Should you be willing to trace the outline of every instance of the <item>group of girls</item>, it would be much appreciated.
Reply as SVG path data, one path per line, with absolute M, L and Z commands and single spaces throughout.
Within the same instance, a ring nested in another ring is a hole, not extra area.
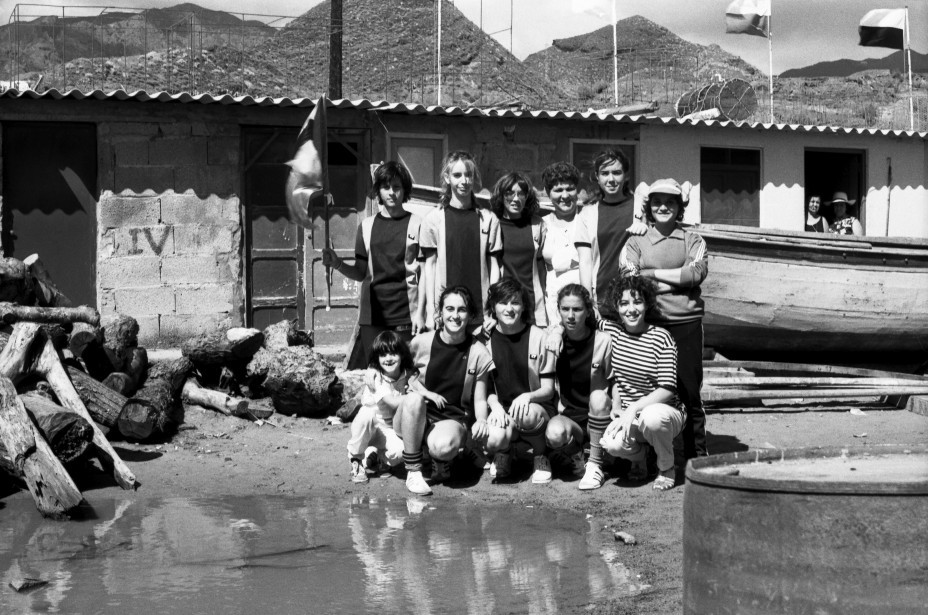
M 548 166 L 541 177 L 554 211 L 542 220 L 532 183 L 521 173 L 507 173 L 494 186 L 489 210 L 478 207 L 474 193 L 480 181 L 474 158 L 465 152 L 453 152 L 443 164 L 441 205 L 421 221 L 402 207 L 411 192 L 411 178 L 403 165 L 389 161 L 375 171 L 371 196 L 379 201 L 382 211 L 364 221 L 358 231 L 354 266 L 346 264 L 330 249 L 323 250 L 323 263 L 362 283 L 360 328 L 349 367 L 369 367 L 361 408 L 352 423 L 349 450 L 352 481 L 367 482 L 368 475 L 405 464 L 407 489 L 416 494 L 431 494 L 431 486 L 449 479 L 455 459 L 486 469 L 495 481 L 512 476 L 514 457 L 532 459 L 531 483 L 550 483 L 554 465 L 578 479 L 580 490 L 599 489 L 605 482 L 608 456 L 631 460 L 630 480 L 649 478 L 648 454 L 656 458 L 655 490 L 675 486 L 674 441 L 681 433 L 684 456 L 706 455 L 704 414 L 700 402 L 702 335 L 699 284 L 707 273 L 704 241 L 680 225 L 688 195 L 674 180 L 660 180 L 644 191 L 644 205 L 638 209 L 628 184 L 629 161 L 620 150 L 605 150 L 593 160 L 594 195 L 581 210 L 578 201 L 580 172 L 566 161 Z M 424 456 L 431 459 L 430 482 L 423 477 Z

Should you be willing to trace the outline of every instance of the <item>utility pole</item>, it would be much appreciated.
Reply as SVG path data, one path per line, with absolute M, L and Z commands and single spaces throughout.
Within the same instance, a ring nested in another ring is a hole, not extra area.
M 343 0 L 331 0 L 329 46 L 329 76 L 328 99 L 342 99 L 342 75 L 343 9 Z

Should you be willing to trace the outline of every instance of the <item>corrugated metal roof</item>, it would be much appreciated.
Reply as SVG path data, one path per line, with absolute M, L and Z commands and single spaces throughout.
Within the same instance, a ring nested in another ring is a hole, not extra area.
M 382 101 L 338 99 L 330 102 L 334 108 L 363 110 L 411 115 L 456 116 L 525 119 L 543 119 L 611 122 L 672 126 L 697 126 L 795 132 L 859 135 L 877 135 L 903 137 L 928 138 L 928 132 L 846 127 L 724 121 L 708 119 L 684 119 L 646 115 L 621 115 L 588 111 L 525 111 L 506 109 L 463 108 L 455 106 L 428 106 L 412 103 L 393 103 Z M 141 102 L 169 102 L 252 106 L 295 107 L 310 108 L 316 103 L 314 98 L 283 98 L 222 95 L 218 97 L 207 94 L 192 95 L 187 93 L 172 94 L 165 92 L 150 93 L 143 91 L 128 92 L 121 90 L 106 92 L 99 90 L 84 92 L 77 90 L 60 91 L 53 89 L 40 93 L 31 90 L 21 91 L 10 89 L 0 92 L 0 99 L 9 98 L 46 99 L 59 100 L 64 99 L 129 100 Z

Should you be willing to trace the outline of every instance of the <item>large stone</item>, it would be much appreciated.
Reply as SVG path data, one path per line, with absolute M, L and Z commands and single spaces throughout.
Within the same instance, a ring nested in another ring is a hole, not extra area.
M 333 365 L 308 346 L 292 346 L 270 350 L 262 347 L 247 365 L 247 375 L 254 385 L 262 386 L 271 398 L 276 411 L 283 414 L 316 417 L 327 416 L 341 405 L 341 388 Z

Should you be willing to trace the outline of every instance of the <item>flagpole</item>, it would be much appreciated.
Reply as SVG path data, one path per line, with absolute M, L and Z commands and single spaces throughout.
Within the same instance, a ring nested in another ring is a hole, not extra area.
M 908 5 L 905 6 L 905 26 L 906 52 L 908 64 L 909 105 L 910 117 L 910 131 L 914 131 L 914 111 L 913 88 L 912 69 L 911 52 L 909 26 L 909 16 Z
M 441 29 L 442 5 L 441 7 L 442 0 L 437 0 L 437 8 L 438 12 L 437 19 L 437 106 L 441 106 L 442 75 L 441 72 Z
M 774 112 L 773 87 L 773 69 L 772 46 L 772 0 L 771 0 L 770 7 L 770 14 L 768 17 L 768 30 L 767 34 L 768 44 L 768 63 L 770 110 L 770 122 L 771 124 L 775 123 Z
M 617 0 L 612 0 L 612 16 L 613 38 L 613 42 L 614 50 L 613 54 L 614 82 L 614 95 L 615 105 L 618 106 L 619 102 L 618 79 L 618 75 L 617 56 L 618 52 L 617 47 L 617 15 L 616 4 Z

